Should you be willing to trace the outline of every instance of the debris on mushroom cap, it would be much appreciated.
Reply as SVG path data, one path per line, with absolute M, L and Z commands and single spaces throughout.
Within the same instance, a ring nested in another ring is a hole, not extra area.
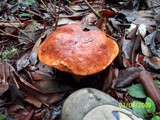
M 98 30 L 86 31 L 82 30 L 82 24 L 80 23 L 75 23 L 73 24 L 65 25 L 60 27 L 51 34 L 40 46 L 38 50 L 38 56 L 40 61 L 47 65 L 55 68 L 61 71 L 69 72 L 78 75 L 83 75 L 81 76 L 94 74 L 103 70 L 109 65 L 110 65 L 117 55 L 119 51 L 119 49 L 115 41 L 110 38 L 106 36 L 105 32 Z

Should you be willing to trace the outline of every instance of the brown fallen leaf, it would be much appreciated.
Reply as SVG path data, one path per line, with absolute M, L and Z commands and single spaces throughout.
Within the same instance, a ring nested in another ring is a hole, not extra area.
M 48 107 L 53 104 L 60 101 L 64 95 L 65 94 L 55 93 L 49 93 L 45 95 L 40 95 L 40 93 L 38 97 L 33 96 L 29 94 L 27 96 L 24 100 L 24 101 L 33 105 L 37 108 L 41 108 L 43 104 Z
M 42 102 L 41 102 L 33 96 L 32 95 L 28 95 L 24 100 L 24 101 L 33 105 L 37 108 L 41 108 L 42 106 Z
M 29 111 L 28 111 L 23 107 L 25 106 L 19 105 L 11 105 L 10 107 L 9 105 L 8 112 L 9 116 L 12 118 L 17 120 L 21 120 L 25 118 L 29 113 Z
M 158 2 L 159 4 L 159 0 L 149 1 L 151 0 L 147 1 L 146 2 L 146 3 L 148 7 L 153 9 L 156 13 L 160 13 L 160 8 L 155 6 L 157 6 L 157 3 L 159 6 Z
M 26 94 L 28 94 L 34 97 L 33 101 L 34 100 L 36 99 L 38 100 L 43 104 L 47 105 L 47 103 L 46 103 L 49 98 L 49 96 L 42 91 L 35 87 L 30 83 L 26 80 L 20 76 L 19 75 L 11 65 L 7 63 L 7 64 L 12 70 L 13 74 L 12 72 L 12 78 L 15 80 L 13 80 L 16 84 L 16 86 L 20 89 Z M 38 107 L 36 106 L 40 107 L 40 104 L 38 104 L 38 105 L 35 106 Z M 32 101 L 33 102 L 30 98 L 28 101 Z M 59 95 L 61 94 L 56 94 Z
M 34 114 L 34 110 L 30 110 L 28 114 L 23 120 L 29 120 L 33 119 Z
M 130 61 L 126 58 L 124 54 L 122 54 L 123 64 L 124 67 L 127 68 L 132 66 Z
M 17 71 L 19 71 L 28 66 L 30 62 L 29 61 L 29 53 L 28 52 L 24 54 L 20 59 L 16 61 L 16 65 Z
M 148 57 L 152 57 L 152 54 L 150 49 L 149 46 L 148 46 L 143 42 L 145 41 L 141 41 L 141 48 L 143 55 L 144 55 Z
M 42 39 L 47 35 L 45 34 L 41 35 L 40 37 L 36 42 L 36 43 L 32 49 L 31 53 L 30 51 L 29 59 L 32 65 L 35 65 L 36 64 L 38 60 L 37 61 L 38 57 L 37 59 L 37 54 L 38 48 L 42 41 Z
M 100 10 L 99 13 L 101 17 L 106 18 L 112 17 L 116 15 L 116 12 L 114 10 L 110 9 L 102 9 L 104 10 Z
M 108 22 L 105 18 L 101 18 L 97 20 L 95 24 L 95 26 L 104 31 L 106 31 L 107 27 L 106 29 L 106 23 Z
M 117 79 L 118 80 L 116 86 L 118 88 L 120 88 L 127 87 L 127 86 L 132 84 L 134 80 L 136 80 L 138 78 L 139 72 L 140 72 L 144 69 L 140 67 L 129 67 L 123 70 L 120 70 L 119 75 Z
M 39 37 L 31 51 L 29 51 L 22 56 L 19 60 L 18 59 L 16 63 L 17 71 L 23 70 L 21 69 L 25 68 L 30 64 L 35 65 L 36 64 L 38 60 L 36 59 L 38 59 L 37 56 L 37 51 L 39 46 L 42 41 L 43 38 L 44 40 L 45 36 L 48 36 L 46 35 L 50 34 L 50 29 L 48 29 L 44 32 L 43 33 L 40 37 Z
M 105 74 L 103 86 L 103 91 L 106 91 L 107 92 L 111 87 L 113 83 L 113 79 L 116 79 L 117 78 L 116 71 L 120 72 L 117 70 L 119 69 L 114 68 L 111 66 L 105 70 Z
M 123 39 L 122 50 L 123 51 L 126 58 L 129 59 L 132 65 L 133 66 L 134 66 L 136 58 L 136 54 L 139 52 L 140 48 L 141 42 L 143 39 L 140 33 L 138 32 L 137 34 L 137 31 L 138 27 L 136 26 L 135 28 L 131 30 L 131 32 L 127 35 L 126 36 L 124 40 Z
M 77 4 L 69 4 L 69 7 L 73 10 L 77 12 L 80 11 L 78 12 L 83 11 L 89 10 L 88 9 L 88 8 L 85 4 L 81 3 Z
M 134 41 L 132 50 L 131 55 L 131 61 L 132 65 L 134 65 L 136 58 L 136 54 L 140 49 L 140 44 L 142 40 L 142 37 L 140 33 L 138 31 L 138 35 L 136 36 L 136 40 Z M 133 40 L 132 39 L 132 41 L 133 41 Z
M 144 62 L 149 66 L 147 67 L 155 70 L 158 72 L 160 69 L 160 58 L 155 56 L 151 57 L 150 59 L 150 57 L 146 57 L 144 58 Z
M 5 61 L 4 63 L 0 64 L 0 95 L 1 97 L 4 93 L 5 92 L 9 89 L 9 86 L 8 79 L 10 75 L 9 76 L 10 71 L 9 66 L 8 67 Z
M 85 16 L 82 20 L 83 25 L 84 23 L 91 26 L 91 25 L 95 25 L 94 24 L 97 20 L 98 19 L 96 15 L 93 13 L 89 13 L 89 14 Z

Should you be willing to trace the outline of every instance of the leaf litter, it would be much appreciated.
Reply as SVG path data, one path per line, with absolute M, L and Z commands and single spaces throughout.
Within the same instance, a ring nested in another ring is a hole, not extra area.
M 17 0 L 19 1 L 8 1 L 2 0 L 0 6 L 0 76 L 0 114 L 4 114 L 9 119 L 48 119 L 59 120 L 63 102 L 67 97 L 69 95 L 76 90 L 85 87 L 91 87 L 96 88 L 109 94 L 119 101 L 127 102 L 132 101 L 134 98 L 128 94 L 129 87 L 137 83 L 142 85 L 145 89 L 147 96 L 150 96 L 155 103 L 157 110 L 159 110 L 159 99 L 157 96 L 153 96 L 152 91 L 148 90 L 152 87 L 154 93 L 158 93 L 154 83 L 154 79 L 159 80 L 160 66 L 160 38 L 159 27 L 160 23 L 159 18 L 159 13 L 160 9 L 158 0 L 150 1 L 129 0 L 129 2 L 124 1 L 112 0 L 108 2 L 103 0 L 89 0 L 87 3 L 81 0 L 69 0 L 58 2 L 40 0 L 40 1 L 33 0 L 27 1 Z M 108 68 L 97 74 L 89 76 L 83 79 L 79 83 L 75 82 L 73 76 L 49 67 L 38 60 L 37 54 L 37 50 L 39 46 L 51 32 L 60 26 L 67 24 L 73 23 L 75 22 L 83 22 L 83 30 L 89 30 L 100 29 L 104 31 L 119 44 L 120 51 L 117 57 Z M 145 78 L 144 69 L 150 77 L 151 86 L 148 85 L 148 81 L 143 78 Z

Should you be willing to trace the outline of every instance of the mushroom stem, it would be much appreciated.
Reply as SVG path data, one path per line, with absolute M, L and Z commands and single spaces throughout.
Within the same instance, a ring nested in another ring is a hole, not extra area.
M 87 76 L 84 76 L 72 74 L 73 79 L 77 82 L 79 83 L 80 81 L 86 77 Z

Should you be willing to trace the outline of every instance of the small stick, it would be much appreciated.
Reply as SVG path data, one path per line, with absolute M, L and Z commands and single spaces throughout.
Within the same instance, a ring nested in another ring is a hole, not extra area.
M 60 12 L 59 14 L 60 10 L 60 4 L 61 0 L 59 0 L 58 3 L 58 12 L 56 9 L 56 13 L 58 13 L 56 16 L 55 24 L 54 28 L 55 27 L 54 29 L 56 30 L 58 25 L 59 16 Z
M 48 8 L 48 9 L 54 19 L 56 17 L 50 8 L 50 7 L 47 6 L 43 1 L 44 0 L 40 0 L 43 5 L 47 8 Z
M 83 0 L 85 3 L 92 11 L 98 18 L 102 18 L 93 8 L 88 2 L 87 0 Z
M 30 10 L 25 10 L 31 14 L 35 15 L 41 18 L 42 19 L 44 19 L 43 16 L 37 13 Z
M 16 38 L 28 40 L 29 42 L 33 43 L 31 40 L 23 37 L 18 37 L 20 36 L 13 35 L 9 33 L 7 33 L 4 31 L 0 29 L 0 33 L 1 31 L 2 33 L 1 32 L 0 35 L 4 35 L 14 37 Z
M 24 26 L 24 23 L 21 24 L 21 25 L 18 23 L 9 23 L 3 22 L 5 23 L 0 23 L 0 27 L 15 27 L 16 28 L 22 26 L 20 25 Z

